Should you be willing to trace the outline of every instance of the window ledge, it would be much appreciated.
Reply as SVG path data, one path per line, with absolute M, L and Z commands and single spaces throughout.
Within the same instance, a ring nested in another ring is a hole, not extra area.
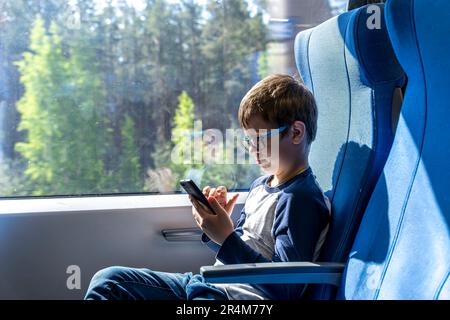
M 92 197 L 42 198 L 5 199 L 0 201 L 1 208 L 0 215 L 15 215 L 43 213 L 81 212 L 140 209 L 190 207 L 191 204 L 188 198 L 187 194 L 168 194 L 166 195 L 141 195 Z M 249 192 L 239 192 L 240 196 L 236 204 L 243 204 Z M 232 196 L 236 193 L 229 193 Z

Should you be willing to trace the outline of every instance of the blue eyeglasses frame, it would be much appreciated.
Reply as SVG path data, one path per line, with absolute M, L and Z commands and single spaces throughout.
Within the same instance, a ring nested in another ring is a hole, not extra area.
M 263 129 L 268 131 L 263 134 L 258 133 L 257 137 L 256 147 L 253 143 L 252 145 L 252 140 L 254 141 L 253 139 L 248 136 L 244 136 L 243 139 L 243 143 L 244 147 L 248 150 L 251 146 L 257 149 L 258 150 L 263 148 L 261 147 L 260 149 L 260 142 L 261 138 L 266 138 L 264 139 L 270 138 L 285 131 L 289 126 L 285 126 L 287 125 L 281 127 L 272 129 Z

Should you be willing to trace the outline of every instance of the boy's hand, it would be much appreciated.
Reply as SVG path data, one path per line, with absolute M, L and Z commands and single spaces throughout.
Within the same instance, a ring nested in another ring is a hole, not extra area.
M 232 212 L 237 200 L 239 196 L 238 192 L 229 200 L 227 202 L 227 190 L 225 186 L 220 186 L 216 188 L 212 188 L 209 186 L 205 186 L 203 189 L 203 193 L 207 199 L 209 197 L 214 197 L 217 201 L 225 210 L 230 216 Z
M 219 203 L 214 197 L 207 197 L 208 201 L 213 209 L 215 214 L 211 214 L 211 210 L 190 195 L 189 198 L 193 205 L 192 212 L 195 221 L 200 229 L 212 240 L 218 244 L 221 245 L 234 230 L 233 223 L 227 211 Z

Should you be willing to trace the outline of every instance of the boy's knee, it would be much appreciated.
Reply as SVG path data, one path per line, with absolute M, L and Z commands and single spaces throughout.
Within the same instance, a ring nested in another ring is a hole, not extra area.
M 129 271 L 129 268 L 117 266 L 111 266 L 113 267 L 108 267 L 100 270 L 94 274 L 92 278 L 91 283 L 95 282 L 97 283 L 102 282 L 113 281 L 115 282 L 123 280 L 126 276 Z
M 85 299 L 107 299 L 112 298 L 111 291 L 116 284 L 127 280 L 130 270 L 129 268 L 115 266 L 102 269 L 95 273 L 90 282 L 89 287 L 87 291 Z

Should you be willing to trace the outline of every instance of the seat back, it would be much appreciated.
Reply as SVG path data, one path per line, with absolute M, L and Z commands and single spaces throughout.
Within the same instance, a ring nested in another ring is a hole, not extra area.
M 382 15 L 381 16 L 381 29 L 368 30 L 366 22 L 371 13 L 364 8 L 360 8 L 331 19 L 316 27 L 299 33 L 295 43 L 295 51 L 297 66 L 304 81 L 316 98 L 319 112 L 317 137 L 311 148 L 310 163 L 321 186 L 326 192 L 332 203 L 332 219 L 327 239 L 323 246 L 320 261 L 344 262 L 347 258 L 363 213 L 390 150 L 394 134 L 394 126 L 392 112 L 392 104 L 404 82 L 404 73 L 396 59 L 389 40 Z M 329 299 L 332 293 L 320 285 L 309 289 L 309 296 L 314 299 Z M 379 5 L 381 14 L 383 5 Z
M 450 2 L 446 0 L 389 0 L 386 4 L 386 17 L 388 30 L 397 56 L 408 77 L 408 84 L 395 138 L 389 157 L 369 203 L 353 246 L 338 297 L 345 299 L 450 299 L 450 198 L 447 193 L 450 188 L 450 104 L 447 99 L 450 85 Z

